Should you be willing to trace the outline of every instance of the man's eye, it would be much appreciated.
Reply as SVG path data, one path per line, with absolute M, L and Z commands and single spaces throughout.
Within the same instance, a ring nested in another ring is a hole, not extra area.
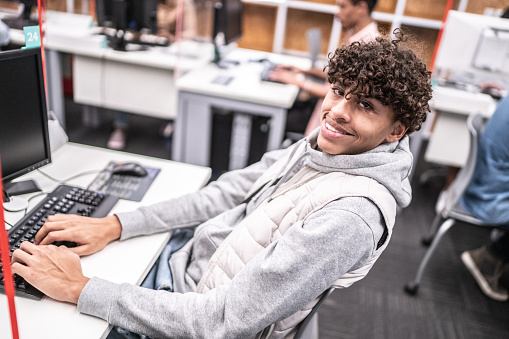
M 333 92 L 337 95 L 340 96 L 344 96 L 344 91 L 340 89 L 336 88 L 332 90 L 334 91 Z
M 373 107 L 369 102 L 365 101 L 360 101 L 360 104 L 362 108 L 370 110 L 374 108 Z

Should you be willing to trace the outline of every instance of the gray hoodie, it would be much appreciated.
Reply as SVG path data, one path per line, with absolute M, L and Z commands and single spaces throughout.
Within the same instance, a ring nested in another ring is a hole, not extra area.
M 374 203 L 364 197 L 349 197 L 336 200 L 309 216 L 301 227 L 292 227 L 277 243 L 273 243 L 257 256 L 225 286 L 220 286 L 204 295 L 193 292 L 206 269 L 209 259 L 220 244 L 240 221 L 270 195 L 274 187 L 264 188 L 246 204 L 242 202 L 256 179 L 274 162 L 292 152 L 293 166 L 278 184 L 287 180 L 305 165 L 324 172 L 340 171 L 350 174 L 367 176 L 376 180 L 390 190 L 400 207 L 406 207 L 411 201 L 411 190 L 408 178 L 411 169 L 412 159 L 407 136 L 398 142 L 381 145 L 370 151 L 356 155 L 329 155 L 316 150 L 317 128 L 308 139 L 290 148 L 266 153 L 261 161 L 242 170 L 232 171 L 195 193 L 118 215 L 123 227 L 121 240 L 140 235 L 171 230 L 182 227 L 196 227 L 194 238 L 178 252 L 174 254 L 171 263 L 175 293 L 145 289 L 127 284 L 115 284 L 95 277 L 85 286 L 78 303 L 78 311 L 100 317 L 115 325 L 156 338 L 251 338 L 267 326 L 296 312 L 318 296 L 343 274 L 363 266 L 376 249 L 385 227 L 382 215 Z

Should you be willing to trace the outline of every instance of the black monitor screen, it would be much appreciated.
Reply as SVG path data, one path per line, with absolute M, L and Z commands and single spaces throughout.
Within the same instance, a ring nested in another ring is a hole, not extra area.
M 243 8 L 241 0 L 222 0 L 216 4 L 214 16 L 213 38 L 217 40 L 217 35 L 221 33 L 224 35 L 224 44 L 229 44 L 240 38 L 242 34 L 242 20 Z
M 4 52 L 0 53 L 0 144 L 1 166 L 4 183 L 51 162 L 51 156 L 49 142 L 46 103 L 40 49 L 25 49 Z
M 157 31 L 157 8 L 158 0 L 96 0 L 96 10 L 97 22 L 99 26 L 113 28 L 119 30 L 125 30 L 137 32 L 144 29 L 156 35 Z

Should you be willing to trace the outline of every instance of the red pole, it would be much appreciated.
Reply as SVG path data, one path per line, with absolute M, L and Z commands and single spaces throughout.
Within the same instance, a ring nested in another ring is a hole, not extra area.
M 42 25 L 44 20 L 43 19 L 43 15 L 45 15 L 45 1 L 43 0 L 37 0 L 38 8 L 38 12 L 39 30 L 40 36 L 39 34 L 41 45 L 41 55 L 43 70 L 43 74 L 44 82 L 46 97 L 47 97 L 46 65 L 45 60 L 45 54 L 43 38 L 43 27 Z
M 0 209 L 0 250 L 5 292 L 7 298 L 11 323 L 12 337 L 14 339 L 19 339 L 16 312 L 14 298 L 14 283 L 10 263 L 10 252 L 7 234 L 5 227 L 4 210 L 3 205 L 4 199 L 2 182 L 1 177 L 1 165 L 0 167 L 0 189 L 2 192 L 0 202 L 2 205 Z

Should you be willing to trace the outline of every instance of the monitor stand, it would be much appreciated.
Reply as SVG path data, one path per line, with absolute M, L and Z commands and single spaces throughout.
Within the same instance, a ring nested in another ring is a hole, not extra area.
M 30 180 L 21 181 L 17 182 L 10 182 L 4 183 L 4 189 L 10 197 L 11 196 L 20 195 L 42 191 L 38 186 L 36 182 L 35 181 L 30 179 Z
M 3 206 L 6 211 L 13 212 L 21 211 L 27 209 L 29 205 L 27 198 L 21 197 L 16 197 L 19 195 L 37 192 L 41 191 L 37 184 L 34 180 L 25 180 L 27 181 L 13 182 L 9 182 L 4 184 L 4 202 Z

